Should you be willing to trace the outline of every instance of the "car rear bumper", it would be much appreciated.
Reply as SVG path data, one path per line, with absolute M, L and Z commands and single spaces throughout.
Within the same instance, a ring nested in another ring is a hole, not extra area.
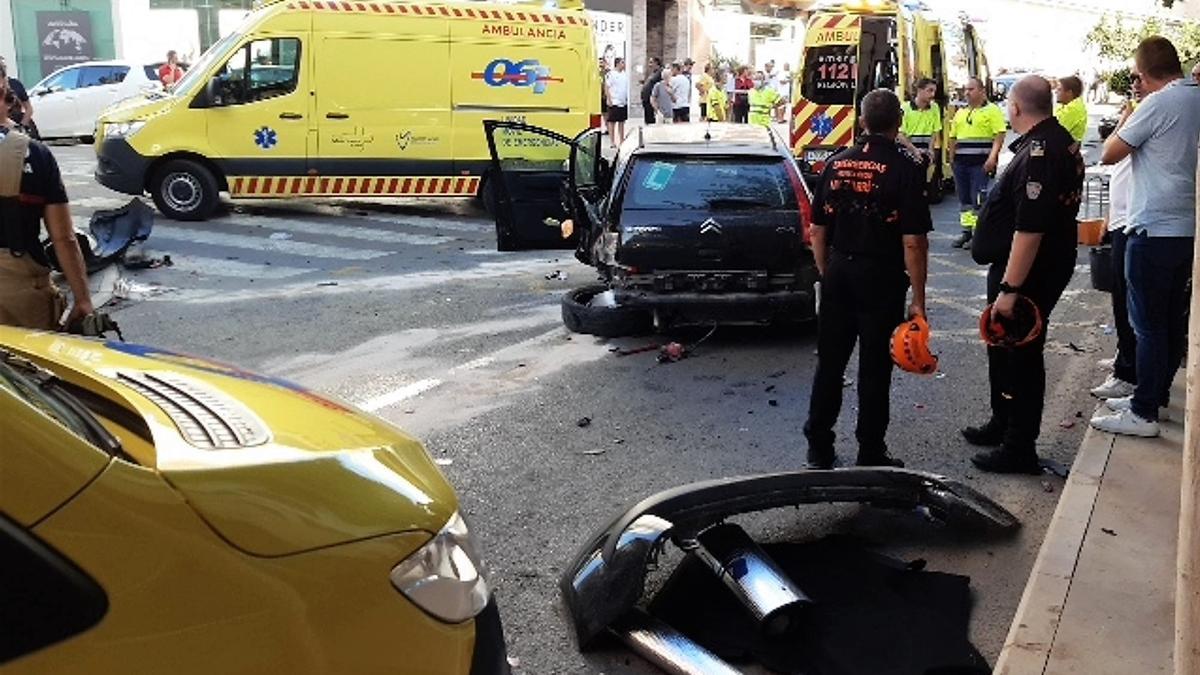
M 768 315 L 807 318 L 815 315 L 814 283 L 816 279 L 815 268 L 805 268 L 796 273 L 774 274 L 761 271 L 663 271 L 618 277 L 615 284 L 616 301 L 622 305 L 652 309 L 673 309 L 691 311 L 709 310 L 749 316 Z
M 110 138 L 97 141 L 97 166 L 95 172 L 95 178 L 101 185 L 118 192 L 131 195 L 141 195 L 145 192 L 146 176 L 151 160 L 137 152 L 124 138 Z

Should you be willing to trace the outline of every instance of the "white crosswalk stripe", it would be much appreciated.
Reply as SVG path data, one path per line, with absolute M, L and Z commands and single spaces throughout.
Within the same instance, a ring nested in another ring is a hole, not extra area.
M 369 260 L 389 255 L 393 252 L 379 250 L 351 248 L 304 242 L 287 239 L 276 239 L 217 231 L 156 226 L 150 239 L 166 240 L 230 248 L 237 248 L 270 252 L 307 257 L 353 260 Z
M 344 221 L 336 223 L 322 223 L 299 220 L 238 215 L 209 222 L 211 227 L 230 225 L 242 228 L 259 228 L 265 231 L 281 231 L 293 233 L 356 239 L 381 243 L 426 246 L 436 245 L 455 241 L 454 237 L 406 233 L 389 230 L 345 224 Z
M 232 260 L 182 254 L 172 256 L 172 269 L 180 272 L 194 273 L 201 277 L 223 277 L 243 279 L 285 279 L 316 271 L 309 269 L 276 265 L 255 264 Z

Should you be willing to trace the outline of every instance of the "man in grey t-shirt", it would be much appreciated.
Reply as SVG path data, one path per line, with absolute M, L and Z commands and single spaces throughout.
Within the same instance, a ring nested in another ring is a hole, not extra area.
M 1114 412 L 1093 417 L 1092 425 L 1101 430 L 1124 435 L 1158 436 L 1159 407 L 1166 406 L 1172 381 L 1182 361 L 1187 337 L 1187 313 L 1195 231 L 1197 146 L 1200 141 L 1200 87 L 1185 77 L 1176 49 L 1166 38 L 1152 37 L 1141 42 L 1135 54 L 1135 69 L 1149 95 L 1106 142 L 1101 161 L 1110 164 L 1132 156 L 1133 192 L 1129 207 L 1125 264 L 1130 321 L 1136 335 L 1136 387 L 1132 397 L 1111 399 L 1105 404 Z

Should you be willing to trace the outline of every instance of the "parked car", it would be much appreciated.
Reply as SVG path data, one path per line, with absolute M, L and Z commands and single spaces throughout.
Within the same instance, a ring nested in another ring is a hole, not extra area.
M 543 156 L 555 158 L 554 146 L 566 147 L 566 167 L 557 171 L 560 184 L 551 190 L 546 177 L 553 173 L 547 159 L 535 171 L 521 172 L 516 164 L 494 156 L 499 194 L 496 216 L 499 235 L 555 223 L 554 209 L 570 219 L 558 236 L 576 237 L 576 258 L 597 269 L 603 284 L 571 292 L 564 300 L 563 315 L 568 328 L 582 332 L 611 335 L 634 331 L 653 322 L 659 328 L 690 320 L 729 322 L 811 319 L 815 314 L 814 289 L 817 274 L 808 239 L 812 200 L 788 146 L 773 130 L 757 126 L 725 124 L 657 125 L 636 130 L 625 140 L 612 163 L 602 155 L 602 135 L 594 129 L 571 140 L 544 129 L 508 122 L 484 122 L 492 148 L 498 135 L 523 138 Z
M 0 419 L 4 420 L 0 501 L 0 626 L 0 669 L 12 675 L 47 673 L 417 673 L 491 674 L 509 672 L 499 616 L 471 533 L 462 519 L 454 491 L 419 442 L 371 416 L 282 380 L 159 349 L 2 327 L 0 331 Z
M 69 66 L 56 71 L 35 85 L 29 92 L 34 108 L 34 119 L 42 138 L 78 138 L 88 140 L 93 139 L 98 116 L 110 105 L 131 97 L 161 89 L 155 64 L 138 64 L 128 61 L 95 61 Z

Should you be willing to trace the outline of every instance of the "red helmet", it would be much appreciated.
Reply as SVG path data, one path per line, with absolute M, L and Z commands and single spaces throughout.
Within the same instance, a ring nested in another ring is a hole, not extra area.
M 891 343 L 891 355 L 894 362 L 902 370 L 918 374 L 931 374 L 937 371 L 938 358 L 929 351 L 930 328 L 924 316 L 918 315 L 898 326 L 893 333 Z
M 990 346 L 1014 348 L 1023 346 L 1033 341 L 1042 333 L 1043 321 L 1037 305 L 1029 298 L 1023 295 L 1017 295 L 1016 303 L 1012 319 L 998 316 L 993 319 L 991 303 L 986 307 L 980 317 L 980 334 L 983 341 Z

